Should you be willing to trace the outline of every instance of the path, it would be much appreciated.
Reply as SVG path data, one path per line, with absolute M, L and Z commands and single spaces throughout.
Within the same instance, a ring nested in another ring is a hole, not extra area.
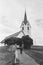
M 20 63 L 22 65 L 40 65 L 36 63 L 35 60 L 23 52 L 23 55 L 22 53 L 21 55 L 19 50 L 18 52 Z

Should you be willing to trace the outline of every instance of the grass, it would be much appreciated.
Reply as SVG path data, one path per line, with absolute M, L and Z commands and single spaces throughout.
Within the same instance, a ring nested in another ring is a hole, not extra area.
M 38 64 L 43 63 L 43 47 L 35 46 L 33 47 L 29 50 L 24 50 L 24 52 L 34 59 Z
M 5 47 L 0 47 L 0 65 L 8 65 L 6 64 L 10 65 L 8 64 L 12 65 L 11 64 L 12 59 L 14 58 L 14 54 L 11 54 L 13 53 L 7 50 L 10 48 L 3 46 Z M 10 63 L 9 63 L 9 62 L 10 62 Z

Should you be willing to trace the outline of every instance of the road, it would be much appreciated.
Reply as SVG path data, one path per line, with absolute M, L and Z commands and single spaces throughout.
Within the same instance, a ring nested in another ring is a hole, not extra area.
M 18 54 L 20 62 L 21 65 L 40 65 L 36 63 L 34 59 L 29 56 L 30 55 L 25 54 L 24 50 L 23 53 L 24 54 L 20 54 L 19 50 L 18 53 Z

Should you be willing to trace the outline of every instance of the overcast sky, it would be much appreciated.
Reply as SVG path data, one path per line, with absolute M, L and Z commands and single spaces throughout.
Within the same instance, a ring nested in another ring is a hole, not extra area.
M 43 0 L 0 0 L 0 41 L 6 37 L 7 36 L 20 30 L 20 26 L 22 22 L 24 17 L 25 9 L 26 9 L 28 21 L 30 22 L 31 26 L 31 35 L 34 40 L 36 43 L 33 44 L 39 45 L 43 45 Z

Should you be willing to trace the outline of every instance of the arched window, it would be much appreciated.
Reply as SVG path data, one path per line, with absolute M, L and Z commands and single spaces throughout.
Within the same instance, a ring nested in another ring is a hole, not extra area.
M 29 30 L 29 27 L 26 28 Z
M 24 27 L 22 27 L 22 30 L 24 30 Z

